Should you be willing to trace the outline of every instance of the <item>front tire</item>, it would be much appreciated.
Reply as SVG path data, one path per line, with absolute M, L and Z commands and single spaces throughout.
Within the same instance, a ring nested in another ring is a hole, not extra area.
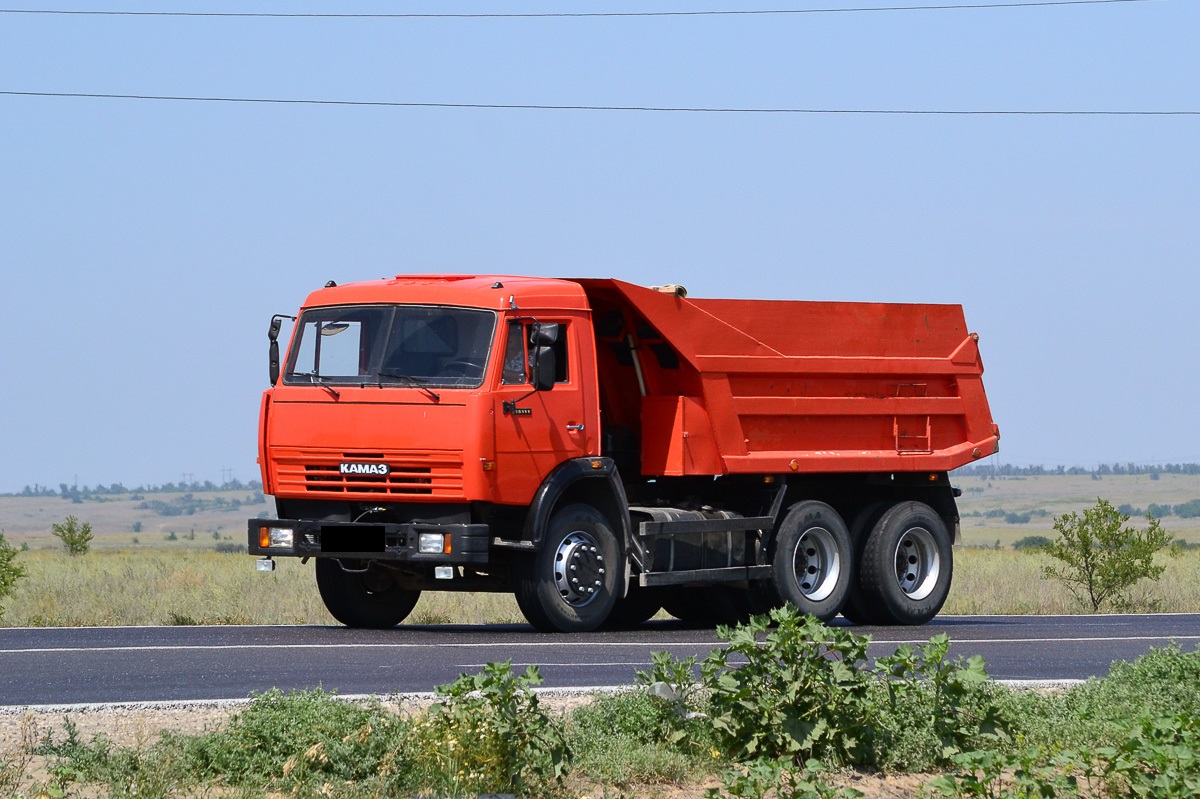
M 853 576 L 853 552 L 850 536 L 844 521 L 832 507 L 820 501 L 804 501 L 792 507 L 780 526 L 776 537 L 772 559 L 775 589 L 780 599 L 797 607 L 801 613 L 810 614 L 823 621 L 830 621 L 840 612 L 847 599 Z
M 927 504 L 911 501 L 897 504 L 881 516 L 873 528 L 864 548 L 860 574 L 860 582 L 864 597 L 869 603 L 887 615 L 892 623 L 902 625 L 917 625 L 926 623 L 938 613 L 946 600 L 951 585 L 953 568 L 952 543 L 944 521 Z
M 318 558 L 315 564 L 316 579 L 319 592 L 328 611 L 336 620 L 349 627 L 379 629 L 391 628 L 399 624 L 411 613 L 419 598 L 421 592 L 401 588 L 387 569 L 369 563 L 365 571 L 345 571 L 338 559 Z
M 606 517 L 594 508 L 585 504 L 570 504 L 556 511 L 550 519 L 538 552 L 527 562 L 518 580 L 515 596 L 519 607 L 531 625 L 543 632 L 587 632 L 599 628 L 609 616 L 620 592 L 621 556 L 619 544 Z

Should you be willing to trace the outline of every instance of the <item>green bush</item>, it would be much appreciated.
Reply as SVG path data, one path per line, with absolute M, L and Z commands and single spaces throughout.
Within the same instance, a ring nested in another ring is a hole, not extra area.
M 1185 653 L 1176 645 L 1156 648 L 1130 662 L 1116 661 L 1105 678 L 1091 680 L 1060 694 L 1047 697 L 1023 696 L 1027 710 L 1018 716 L 1025 720 L 1020 731 L 1023 740 L 1050 749 L 1077 749 L 1092 746 L 1116 746 L 1132 722 L 1142 715 L 1165 716 L 1185 710 L 1200 717 L 1200 651 Z
M 728 773 L 724 780 L 724 787 L 730 797 L 737 799 L 761 799 L 769 795 L 779 799 L 860 799 L 865 794 L 848 786 L 834 787 L 825 782 L 822 775 L 827 768 L 817 760 L 810 760 L 802 767 L 797 768 L 782 762 L 762 759 Z M 716 788 L 707 790 L 704 799 L 722 799 L 726 795 Z
M 1187 502 L 1173 506 L 1174 514 L 1182 518 L 1194 518 L 1200 516 L 1200 499 L 1194 499 Z
M 869 674 L 857 665 L 866 658 L 867 639 L 842 628 L 830 628 L 810 616 L 800 616 L 794 608 L 784 607 L 734 628 L 719 628 L 719 634 L 728 643 L 705 658 L 700 669 L 709 692 L 712 726 L 730 754 L 745 762 L 763 758 L 791 760 L 800 765 L 813 757 L 834 765 L 860 762 L 869 728 Z
M 1051 543 L 1051 539 L 1045 536 L 1039 535 L 1034 535 L 1021 538 L 1014 542 L 1012 548 L 1018 551 L 1035 551 L 1042 550 Z
M 1132 729 L 1124 740 L 1115 747 L 1098 750 L 1097 754 L 1106 760 L 1104 774 L 1113 795 L 1167 799 L 1200 796 L 1200 719 L 1188 713 L 1179 713 L 1168 717 L 1144 717 L 1138 726 Z
M 711 766 L 714 761 L 712 739 L 706 718 L 679 716 L 673 701 L 651 694 L 649 688 L 594 698 L 573 712 L 565 730 L 573 756 L 573 769 L 610 784 L 620 784 L 630 782 L 681 782 Z
M 3 600 L 13 592 L 17 584 L 26 574 L 25 566 L 17 562 L 18 550 L 10 545 L 6 540 L 3 531 L 0 531 L 0 619 L 4 614 Z
M 212 778 L 227 785 L 242 788 L 258 788 L 273 785 L 295 785 L 309 781 L 386 781 L 404 773 L 400 747 L 405 728 L 401 719 L 379 707 L 338 700 L 334 695 L 319 690 L 284 693 L 276 689 L 255 697 L 245 710 L 234 715 L 223 730 L 180 741 L 189 772 L 199 781 Z
M 51 771 L 55 784 L 64 787 L 72 783 L 106 785 L 110 796 L 174 796 L 190 786 L 212 783 L 253 793 L 277 786 L 299 794 L 307 786 L 362 781 L 366 787 L 383 787 L 407 777 L 402 749 L 403 720 L 377 707 L 344 702 L 320 690 L 285 694 L 276 690 L 259 696 L 218 731 L 188 738 L 168 732 L 154 746 L 142 748 L 117 748 L 101 734 L 84 743 L 69 718 L 62 741 L 47 735 L 36 752 L 54 757 Z
M 92 529 L 90 523 L 85 522 L 81 524 L 75 516 L 70 515 L 61 523 L 52 524 L 52 534 L 61 540 L 68 553 L 73 556 L 87 553 L 93 538 Z
M 461 676 L 455 683 L 438 687 L 439 702 L 410 726 L 409 756 L 422 765 L 421 785 L 447 795 L 459 796 L 468 793 L 513 793 L 517 795 L 544 795 L 567 775 L 572 755 L 562 730 L 542 709 L 532 688 L 542 682 L 536 666 L 530 666 L 520 677 L 511 671 L 511 662 L 487 664 L 481 673 Z
M 872 764 L 887 771 L 932 769 L 949 765 L 951 757 L 958 753 L 987 746 L 1001 745 L 1009 739 L 1010 720 L 1001 703 L 1002 695 L 990 679 L 981 656 L 974 655 L 964 660 L 948 661 L 949 635 L 936 635 L 920 648 L 903 643 L 892 655 L 878 658 L 875 669 L 880 679 L 875 686 L 886 691 L 886 702 L 871 702 L 872 724 L 874 730 Z
M 1096 612 L 1109 601 L 1119 610 L 1127 610 L 1132 606 L 1128 591 L 1142 579 L 1158 580 L 1165 567 L 1154 564 L 1154 555 L 1169 545 L 1172 536 L 1161 528 L 1158 519 L 1148 515 L 1148 529 L 1141 530 L 1125 525 L 1130 519 L 1103 499 L 1097 499 L 1097 506 L 1085 510 L 1082 517 L 1073 512 L 1055 518 L 1054 527 L 1059 536 L 1043 550 L 1060 564 L 1043 567 L 1043 577 L 1063 582 L 1075 597 Z

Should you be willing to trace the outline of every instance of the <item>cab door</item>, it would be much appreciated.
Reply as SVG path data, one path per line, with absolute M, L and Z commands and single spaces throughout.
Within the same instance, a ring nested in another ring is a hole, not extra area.
M 598 402 L 594 385 L 595 357 L 587 319 L 583 317 L 539 315 L 537 319 L 523 318 L 510 320 L 504 334 L 504 363 L 493 407 L 496 434 L 495 495 L 499 503 L 528 504 L 542 481 L 559 464 L 572 458 L 597 455 L 599 451 Z M 533 336 L 538 324 L 545 326 L 558 325 L 553 343 L 543 344 L 553 352 L 554 380 L 550 390 L 535 390 L 533 367 L 538 355 Z

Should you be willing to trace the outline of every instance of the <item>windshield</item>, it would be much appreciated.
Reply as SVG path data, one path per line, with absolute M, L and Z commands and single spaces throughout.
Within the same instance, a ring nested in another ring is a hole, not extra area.
M 426 386 L 476 388 L 481 385 L 495 326 L 495 313 L 483 310 L 434 306 L 349 306 L 312 309 L 300 315 L 283 382 L 291 385 L 312 383 L 330 385 Z

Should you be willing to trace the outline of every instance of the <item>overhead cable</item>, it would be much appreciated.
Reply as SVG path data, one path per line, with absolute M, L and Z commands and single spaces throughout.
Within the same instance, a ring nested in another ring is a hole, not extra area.
M 0 9 L 0 14 L 133 17 L 263 18 L 310 19 L 487 19 L 683 17 L 777 15 L 989 9 L 1103 5 L 1156 2 L 1161 0 L 1030 0 L 1023 2 L 959 3 L 932 5 L 858 7 L 833 7 L 802 9 L 769 9 L 603 12 L 534 12 L 524 13 L 490 12 L 465 13 L 443 12 L 360 13 L 248 12 L 151 11 L 99 10 L 11 9 Z
M 259 104 L 407 108 L 512 110 L 565 111 L 649 112 L 660 113 L 842 115 L 975 116 L 1123 116 L 1140 117 L 1163 116 L 1200 116 L 1200 110 L 1085 110 L 991 109 L 965 110 L 943 109 L 856 109 L 842 108 L 671 106 L 500 103 L 411 102 L 284 98 L 262 98 L 202 96 L 0 90 L 0 96 L 87 99 L 106 99 L 216 103 Z

